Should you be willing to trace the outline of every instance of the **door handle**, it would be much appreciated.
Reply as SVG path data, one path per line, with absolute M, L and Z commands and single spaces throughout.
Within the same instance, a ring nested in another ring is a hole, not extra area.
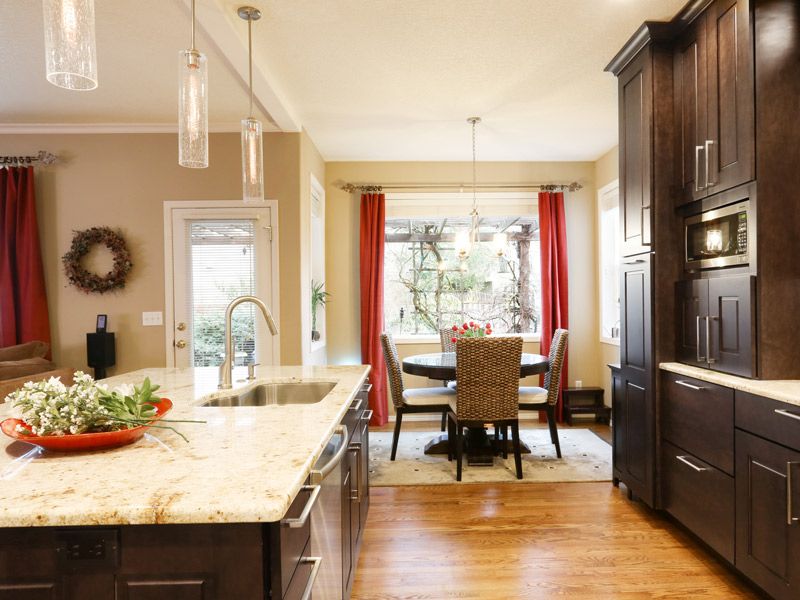
M 717 181 L 711 181 L 709 177 L 710 171 L 710 159 L 711 147 L 715 142 L 712 140 L 706 140 L 704 149 L 705 171 L 705 188 L 707 188 L 716 185 Z
M 355 496 L 350 497 L 351 501 L 360 503 L 362 498 L 361 481 L 362 474 L 361 473 L 361 462 L 362 442 L 352 442 L 349 447 L 349 451 L 354 451 L 357 455 L 357 472 L 356 476 L 357 486 L 357 491 Z
M 343 456 L 348 449 L 349 445 L 349 435 L 346 425 L 338 425 L 333 435 L 341 435 L 343 440 L 340 448 L 327 464 L 320 469 L 311 471 L 310 476 L 312 484 L 319 484 L 333 471 L 340 462 Z
M 700 152 L 703 152 L 705 148 L 702 144 L 695 147 L 695 192 L 703 191 L 706 188 L 700 186 Z
M 301 491 L 310 491 L 311 493 L 299 517 L 295 518 L 287 518 L 280 521 L 281 525 L 291 528 L 300 528 L 305 525 L 321 491 L 321 485 L 305 485 L 301 487 Z
M 786 463 L 787 506 L 787 525 L 790 526 L 800 521 L 800 518 L 794 517 L 793 508 L 793 485 L 792 468 L 795 466 L 800 465 L 800 462 L 790 462 L 792 461 Z
M 675 383 L 684 387 L 691 389 L 695 391 L 701 391 L 705 389 L 704 387 L 694 385 L 682 380 L 676 380 Z
M 180 331 L 184 331 L 186 328 L 186 324 L 183 322 L 179 322 L 176 327 L 177 330 Z
M 713 364 L 718 361 L 714 358 L 712 358 L 711 351 L 711 327 L 710 325 L 712 320 L 718 320 L 718 317 L 712 316 L 706 316 L 706 348 L 707 360 L 708 364 Z
M 184 349 L 187 345 L 186 341 L 184 340 L 178 340 L 174 342 L 174 344 L 175 346 L 180 349 Z
M 695 465 L 691 462 L 684 456 L 676 456 L 675 458 L 683 463 L 687 465 L 697 472 L 703 472 L 708 470 L 707 468 L 699 467 Z
M 700 331 L 700 322 L 704 317 L 697 315 L 696 318 L 696 354 L 697 362 L 701 363 L 706 361 L 705 356 L 701 356 Z

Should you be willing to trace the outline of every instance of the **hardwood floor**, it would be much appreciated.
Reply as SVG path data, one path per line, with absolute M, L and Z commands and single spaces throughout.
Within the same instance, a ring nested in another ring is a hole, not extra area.
M 353 600 L 428 599 L 497 599 L 562 597 L 583 599 L 718 598 L 758 598 L 755 592 L 665 517 L 626 499 L 626 492 L 607 483 L 564 483 L 556 484 L 468 484 L 440 486 L 372 488 L 370 512 L 352 595 Z M 409 429 L 421 426 L 409 421 Z

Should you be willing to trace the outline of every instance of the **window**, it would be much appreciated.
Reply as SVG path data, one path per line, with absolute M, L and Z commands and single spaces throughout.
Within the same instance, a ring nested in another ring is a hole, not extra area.
M 384 312 L 387 329 L 396 336 L 411 337 L 438 335 L 438 329 L 467 321 L 490 322 L 497 333 L 539 334 L 541 318 L 539 229 L 535 194 L 479 194 L 481 243 L 465 261 L 458 261 L 454 247 L 455 233 L 470 228 L 471 194 L 444 194 L 396 194 L 387 196 L 384 271 Z M 506 233 L 505 256 L 497 257 L 493 243 L 494 233 Z
M 618 182 L 616 181 L 601 189 L 598 194 L 600 261 L 600 338 L 603 342 L 619 344 L 620 331 L 619 270 L 620 255 L 619 236 L 619 197 Z

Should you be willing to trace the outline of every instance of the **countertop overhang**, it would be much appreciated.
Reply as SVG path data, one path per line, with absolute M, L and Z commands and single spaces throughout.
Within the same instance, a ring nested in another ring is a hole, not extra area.
M 112 387 L 125 383 L 140 383 L 146 376 L 161 386 L 159 393 L 173 401 L 174 407 L 166 418 L 204 420 L 202 424 L 180 423 L 174 425 L 189 439 L 188 443 L 168 429 L 150 429 L 143 439 L 129 446 L 97 452 L 56 453 L 2 436 L 0 462 L 0 527 L 274 522 L 282 519 L 369 373 L 370 366 L 349 366 L 257 367 L 255 383 L 242 381 L 245 371 L 237 368 L 234 373 L 234 391 L 267 382 L 335 381 L 334 389 L 318 403 L 280 406 L 242 407 L 200 407 L 201 399 L 213 394 L 228 395 L 232 390 L 217 391 L 217 367 L 186 369 L 146 368 L 102 381 Z M 17 414 L 10 404 L 0 404 L 0 419 Z
M 659 365 L 660 369 L 726 387 L 764 397 L 800 406 L 800 380 L 761 380 L 744 378 L 711 370 L 673 362 L 664 362 Z

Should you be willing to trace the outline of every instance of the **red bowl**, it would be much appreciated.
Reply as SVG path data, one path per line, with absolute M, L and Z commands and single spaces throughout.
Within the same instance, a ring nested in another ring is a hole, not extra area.
M 53 435 L 49 436 L 25 435 L 15 430 L 18 425 L 28 426 L 25 422 L 19 419 L 7 418 L 0 423 L 0 429 L 8 436 L 17 440 L 27 442 L 51 450 L 67 452 L 111 448 L 130 444 L 140 439 L 148 429 L 149 425 L 143 425 L 128 429 L 123 429 L 115 431 L 57 436 Z M 157 421 L 172 408 L 173 404 L 169 399 L 162 398 L 160 403 L 154 405 L 157 411 L 156 416 L 152 419 L 151 424 Z

